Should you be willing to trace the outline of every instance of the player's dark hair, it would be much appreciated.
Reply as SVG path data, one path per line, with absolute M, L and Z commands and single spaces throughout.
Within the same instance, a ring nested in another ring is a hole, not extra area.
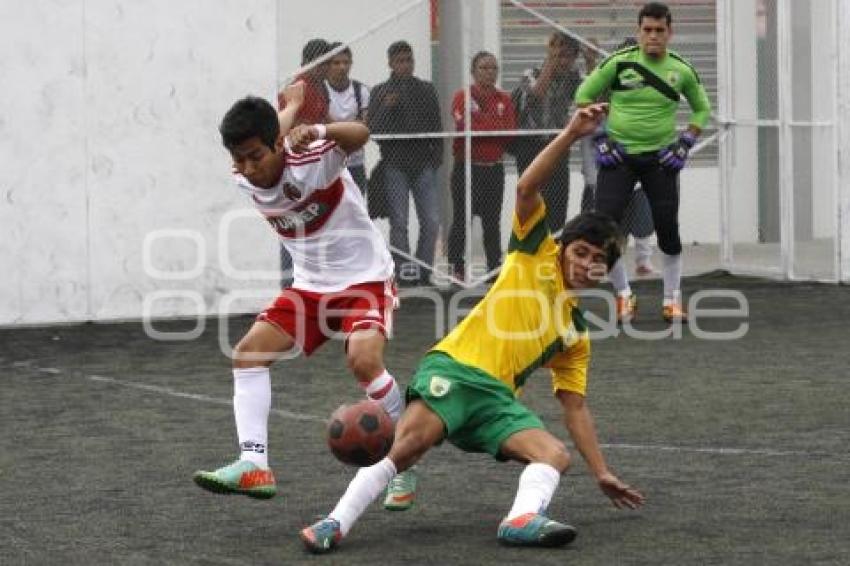
M 308 41 L 304 46 L 302 50 L 302 57 L 301 66 L 305 65 L 317 59 L 323 55 L 329 52 L 331 48 L 329 43 L 323 39 L 319 38 L 315 38 Z
M 643 6 L 638 15 L 638 21 L 639 27 L 642 23 L 642 19 L 645 17 L 656 19 L 664 19 L 669 27 L 672 22 L 672 16 L 669 7 L 665 4 L 658 2 L 650 2 Z
M 337 55 L 348 55 L 349 58 L 353 58 L 352 52 L 350 47 L 346 46 L 346 47 L 337 53 Z M 332 42 L 329 46 L 328 52 L 332 51 L 337 48 L 344 44 L 341 42 Z
M 615 221 L 607 215 L 594 211 L 588 211 L 580 214 L 567 221 L 559 237 L 559 241 L 564 249 L 572 242 L 576 240 L 582 240 L 605 251 L 607 268 L 610 271 L 621 255 L 623 242 L 621 230 Z
M 398 54 L 403 53 L 412 53 L 412 47 L 408 42 L 403 40 L 399 40 L 389 45 L 387 52 L 388 58 L 391 59 Z
M 228 150 L 232 150 L 240 144 L 254 137 L 258 137 L 263 144 L 274 150 L 276 141 L 280 133 L 280 127 L 276 110 L 267 100 L 254 96 L 246 96 L 232 105 L 225 115 L 219 127 L 223 144 Z
M 482 50 L 476 53 L 473 57 L 471 61 L 470 72 L 474 72 L 475 68 L 481 59 L 488 57 L 493 57 L 495 60 L 495 55 L 487 51 Z
M 580 50 L 580 43 L 574 38 L 560 31 L 556 31 L 551 34 L 547 44 L 551 47 L 555 47 L 556 46 L 565 48 L 570 53 L 574 55 L 578 54 Z

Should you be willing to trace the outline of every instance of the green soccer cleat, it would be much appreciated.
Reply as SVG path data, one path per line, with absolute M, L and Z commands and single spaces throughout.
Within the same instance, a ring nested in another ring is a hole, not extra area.
M 270 469 L 263 469 L 252 462 L 244 460 L 240 460 L 211 472 L 205 471 L 199 471 L 194 474 L 193 479 L 198 486 L 213 493 L 230 494 L 243 494 L 253 498 L 262 499 L 268 499 L 274 497 L 277 491 L 274 475 Z
M 512 546 L 556 547 L 566 545 L 575 539 L 577 532 L 574 527 L 551 520 L 542 515 L 535 513 L 528 513 L 510 520 L 505 520 L 499 525 L 497 536 L 499 542 Z
M 329 552 L 335 548 L 343 537 L 340 528 L 340 524 L 337 520 L 329 518 L 325 518 L 302 530 L 299 535 L 308 550 L 313 553 L 320 554 Z
M 384 508 L 391 511 L 404 511 L 409 509 L 413 506 L 415 499 L 415 493 L 417 482 L 417 477 L 413 467 L 394 476 L 388 486 L 386 496 L 384 502 Z

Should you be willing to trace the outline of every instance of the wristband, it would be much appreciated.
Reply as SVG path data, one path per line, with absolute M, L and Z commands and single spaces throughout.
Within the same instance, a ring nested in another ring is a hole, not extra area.
M 327 127 L 323 124 L 314 124 L 312 128 L 315 128 L 317 140 L 321 140 L 326 139 L 327 131 Z

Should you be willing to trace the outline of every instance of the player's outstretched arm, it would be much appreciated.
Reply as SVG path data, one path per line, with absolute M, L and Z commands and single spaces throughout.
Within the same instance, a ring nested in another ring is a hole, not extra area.
M 284 88 L 283 94 L 285 106 L 284 109 L 278 112 L 278 117 L 280 128 L 280 134 L 285 137 L 292 128 L 296 120 L 296 116 L 304 101 L 304 81 L 298 81 Z
M 305 151 L 311 143 L 319 139 L 333 140 L 345 153 L 351 153 L 359 149 L 368 141 L 370 133 L 368 127 L 361 122 L 336 122 L 325 125 L 300 125 L 293 128 L 289 134 L 290 147 L 295 154 Z
M 604 116 L 607 109 L 607 104 L 594 104 L 575 111 L 570 121 L 561 133 L 540 152 L 518 181 L 517 186 L 516 211 L 520 224 L 524 223 L 538 208 L 540 201 L 540 189 L 549 179 L 560 161 L 573 143 L 578 139 L 595 131 Z
M 644 503 L 644 496 L 637 490 L 626 484 L 616 477 L 608 468 L 600 448 L 592 416 L 582 394 L 561 390 L 556 394 L 564 410 L 565 424 L 576 447 L 583 457 L 597 482 L 598 486 L 616 507 L 635 509 Z

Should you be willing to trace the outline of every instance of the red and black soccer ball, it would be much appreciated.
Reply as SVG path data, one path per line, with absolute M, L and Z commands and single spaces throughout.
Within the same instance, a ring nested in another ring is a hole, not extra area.
M 372 465 L 384 458 L 392 445 L 394 434 L 394 424 L 389 416 L 379 403 L 368 399 L 352 404 L 343 404 L 333 412 L 328 423 L 327 434 L 328 446 L 336 458 L 344 463 L 360 467 Z

